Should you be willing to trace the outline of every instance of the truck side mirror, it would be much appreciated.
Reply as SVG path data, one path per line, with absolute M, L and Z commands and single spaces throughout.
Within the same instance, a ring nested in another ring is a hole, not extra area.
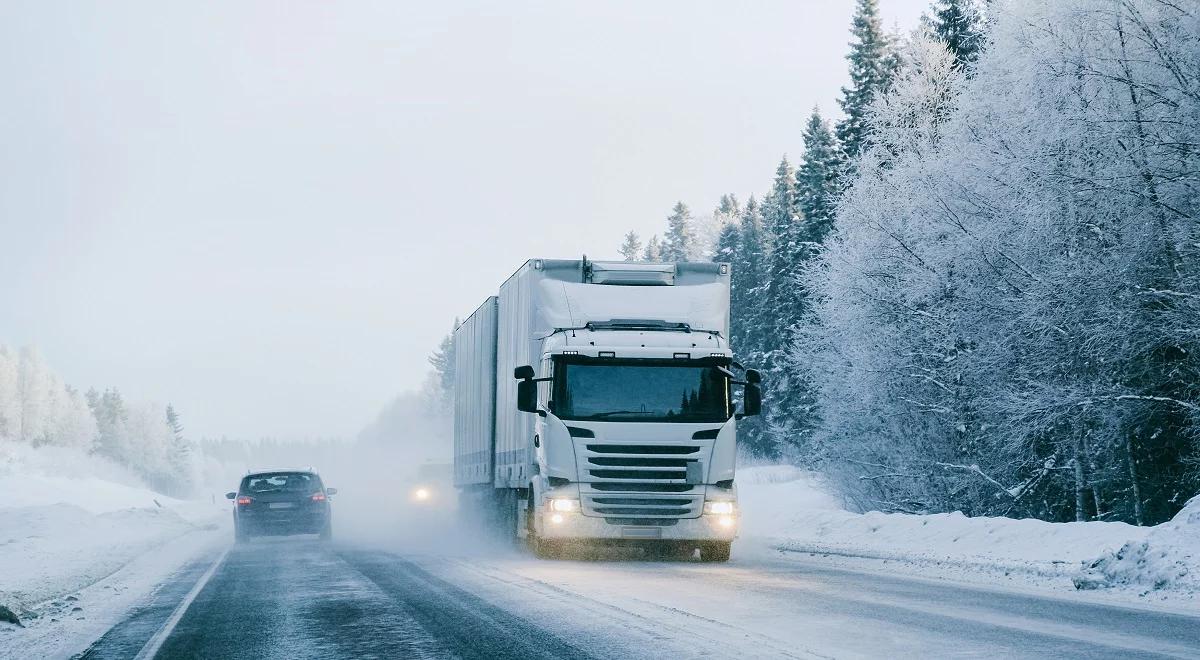
M 761 390 L 758 384 L 751 383 L 747 383 L 744 388 L 743 407 L 743 416 L 753 416 L 761 414 L 762 401 L 761 400 Z
M 761 383 L 761 372 L 755 369 L 746 369 L 745 374 L 745 379 L 747 383 L 753 384 L 757 384 Z
M 521 380 L 531 380 L 535 378 L 535 372 L 532 366 L 527 365 L 514 368 L 514 378 Z
M 531 378 L 526 378 L 517 383 L 517 407 L 520 412 L 537 412 L 537 383 Z

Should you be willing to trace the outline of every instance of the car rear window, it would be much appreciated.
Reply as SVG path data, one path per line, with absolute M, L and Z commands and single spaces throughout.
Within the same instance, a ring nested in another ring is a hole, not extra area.
M 320 490 L 323 486 L 318 476 L 312 473 L 294 472 L 279 472 L 250 475 L 243 479 L 239 492 L 247 494 L 277 492 L 301 492 L 308 493 Z

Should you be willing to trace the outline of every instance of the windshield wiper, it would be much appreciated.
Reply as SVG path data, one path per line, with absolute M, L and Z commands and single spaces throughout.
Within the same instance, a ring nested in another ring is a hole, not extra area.
M 593 414 L 588 416 L 586 419 L 603 419 L 609 417 L 621 415 L 655 415 L 659 413 L 648 411 L 641 411 L 624 410 L 620 411 L 613 411 Z

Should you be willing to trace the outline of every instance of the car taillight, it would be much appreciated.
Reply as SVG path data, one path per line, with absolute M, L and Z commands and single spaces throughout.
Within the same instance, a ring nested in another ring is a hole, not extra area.
M 317 493 L 311 496 L 311 500 L 316 502 L 325 501 L 327 496 L 323 493 Z
M 244 497 L 238 497 L 236 501 L 238 505 L 245 506 L 251 504 L 252 498 L 242 496 Z

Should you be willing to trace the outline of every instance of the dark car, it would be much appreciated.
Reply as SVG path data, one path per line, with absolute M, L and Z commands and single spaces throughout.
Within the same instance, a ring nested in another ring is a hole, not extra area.
M 234 511 L 235 540 L 240 543 L 257 536 L 303 534 L 319 534 L 321 538 L 327 540 L 332 538 L 331 508 L 329 498 L 336 493 L 336 489 L 325 487 L 319 475 L 312 470 L 280 470 L 248 473 L 242 480 L 237 492 L 226 493 L 226 497 L 235 502 Z

